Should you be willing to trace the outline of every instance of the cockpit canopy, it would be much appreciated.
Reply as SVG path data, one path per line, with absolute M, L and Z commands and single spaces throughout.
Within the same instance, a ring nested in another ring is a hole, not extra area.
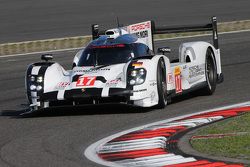
M 126 63 L 131 60 L 135 58 L 149 56 L 151 56 L 152 51 L 150 51 L 149 47 L 146 45 L 142 43 L 132 43 L 128 44 L 118 44 L 98 45 L 91 45 L 91 44 L 87 47 L 86 47 L 81 56 L 77 66 L 91 66 L 108 65 L 124 63 Z

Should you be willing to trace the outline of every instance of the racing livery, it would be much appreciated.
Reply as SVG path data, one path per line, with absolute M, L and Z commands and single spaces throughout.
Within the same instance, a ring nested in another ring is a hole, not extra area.
M 159 108 L 164 108 L 172 97 L 196 90 L 205 95 L 212 95 L 216 88 L 216 84 L 223 82 L 223 77 L 221 69 L 220 50 L 218 45 L 217 24 L 216 17 L 213 17 L 210 24 L 204 25 L 173 27 L 155 27 L 153 20 L 100 32 L 98 25 L 92 25 L 92 34 L 93 40 L 84 48 L 79 51 L 74 57 L 72 70 L 65 70 L 60 64 L 51 61 L 53 55 L 42 55 L 41 59 L 45 61 L 30 64 L 26 72 L 26 83 L 27 97 L 30 104 L 30 111 L 34 111 L 55 106 L 95 104 L 104 103 L 124 103 L 136 106 L 147 107 L 156 106 Z M 213 31 L 213 44 L 200 41 L 194 42 L 182 43 L 179 48 L 179 59 L 172 62 L 166 55 L 172 50 L 168 47 L 158 48 L 155 52 L 153 40 L 153 34 L 159 34 L 198 31 Z

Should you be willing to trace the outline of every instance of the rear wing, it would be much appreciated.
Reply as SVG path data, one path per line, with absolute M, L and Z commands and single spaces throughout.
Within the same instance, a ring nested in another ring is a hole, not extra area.
M 187 26 L 169 27 L 155 27 L 154 31 L 153 29 L 153 34 L 161 34 L 176 33 L 193 32 L 211 31 L 213 32 L 213 44 L 215 48 L 215 49 L 219 49 L 218 39 L 217 24 L 217 19 L 216 17 L 212 17 L 211 19 L 211 23 L 210 23 L 203 25 L 195 25 Z
M 127 26 L 123 27 L 119 27 L 124 30 L 125 30 L 130 34 L 134 34 L 143 41 L 152 51 L 154 47 L 153 44 L 153 35 L 156 34 L 163 34 L 176 33 L 193 32 L 208 31 L 212 31 L 213 33 L 213 44 L 216 50 L 220 49 L 219 48 L 218 39 L 217 25 L 217 21 L 216 17 L 212 17 L 211 19 L 211 23 L 210 23 L 203 25 L 180 26 L 174 27 L 170 27 L 164 26 L 160 27 L 156 27 L 153 21 L 148 21 Z M 92 40 L 96 39 L 101 35 L 105 35 L 105 31 L 100 31 L 99 29 L 99 25 L 93 23 L 92 28 Z

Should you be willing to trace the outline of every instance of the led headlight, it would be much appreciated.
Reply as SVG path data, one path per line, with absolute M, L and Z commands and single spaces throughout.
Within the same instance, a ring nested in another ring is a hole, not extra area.
M 140 68 L 139 73 L 141 76 L 145 74 L 145 69 L 141 69 Z
M 34 82 L 35 80 L 35 76 L 31 76 L 30 79 L 30 81 Z
M 144 79 L 140 78 L 138 78 L 137 77 L 136 82 L 138 85 L 143 83 L 144 81 Z
M 133 79 L 132 80 L 131 79 L 129 83 L 131 84 L 129 85 L 135 85 L 136 81 Z
M 134 69 L 129 73 L 128 78 L 128 83 L 131 85 L 139 85 L 144 83 L 145 82 L 146 74 L 146 70 L 143 68 L 137 68 L 139 69 Z
M 42 90 L 42 86 L 38 85 L 36 88 L 37 92 L 38 91 Z
M 44 82 L 43 81 L 43 77 L 42 76 L 38 76 L 37 78 L 37 82 L 40 83 Z
M 30 90 L 32 91 L 36 90 L 37 87 L 34 85 L 30 85 Z
M 131 71 L 131 74 L 129 74 L 133 77 L 136 77 L 138 72 L 137 70 L 135 70 Z

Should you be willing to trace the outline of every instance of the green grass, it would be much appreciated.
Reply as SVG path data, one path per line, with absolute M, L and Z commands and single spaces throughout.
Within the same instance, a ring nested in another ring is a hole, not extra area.
M 36 52 L 43 51 L 60 49 L 75 48 L 81 47 L 87 44 L 91 40 L 91 36 L 80 36 L 76 37 L 69 37 L 54 39 L 41 40 L 33 41 L 20 42 L 14 43 L 0 44 L 0 56 L 3 55 L 18 54 L 23 53 Z M 236 21 L 230 22 L 218 23 L 218 32 L 226 32 L 242 30 L 250 30 L 250 20 L 243 20 L 241 21 Z M 192 36 L 197 35 L 208 34 L 208 32 L 193 32 L 191 33 L 190 32 L 186 33 L 168 34 L 154 35 L 154 39 L 159 39 L 168 38 L 179 37 Z
M 205 128 L 200 129 L 202 130 L 197 131 L 195 135 L 221 134 L 235 133 L 242 132 L 247 132 L 247 133 L 236 135 L 238 136 L 225 137 L 221 138 L 199 139 L 193 139 L 190 141 L 193 148 L 200 152 L 216 156 L 220 156 L 234 158 L 242 159 L 246 160 L 250 160 L 250 113 L 248 113 L 243 115 L 225 120 L 214 124 L 212 124 Z

